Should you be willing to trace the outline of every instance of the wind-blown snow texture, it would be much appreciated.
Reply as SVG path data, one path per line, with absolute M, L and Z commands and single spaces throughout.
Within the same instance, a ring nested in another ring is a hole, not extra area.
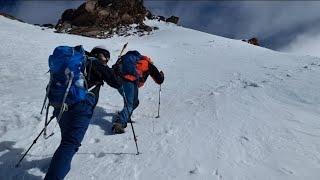
M 258 180 L 282 179 L 298 180 L 302 179 L 315 180 L 320 178 L 320 58 L 308 56 L 302 57 L 277 52 L 247 44 L 240 41 L 228 39 L 169 24 L 150 21 L 146 23 L 159 26 L 161 29 L 148 36 L 138 37 L 117 37 L 105 40 L 100 40 L 70 35 L 53 33 L 52 30 L 41 30 L 41 28 L 0 17 L 0 101 L 0 179 L 41 179 L 44 175 L 54 152 L 60 141 L 59 129 L 54 121 L 49 127 L 49 133 L 55 128 L 55 135 L 46 141 L 41 137 L 19 168 L 14 168 L 15 163 L 40 131 L 44 124 L 44 116 L 39 115 L 48 79 L 47 57 L 57 45 L 74 45 L 83 44 L 86 49 L 102 44 L 110 48 L 113 60 L 117 57 L 123 44 L 128 41 L 130 49 L 136 49 L 151 57 L 156 65 L 165 72 L 166 78 L 162 88 L 161 117 L 156 120 L 158 100 L 158 87 L 150 78 L 144 88 L 140 90 L 140 105 L 133 115 L 138 141 L 142 154 L 137 157 L 130 127 L 123 135 L 110 135 L 112 114 L 122 109 L 122 100 L 117 91 L 105 85 L 102 90 L 100 101 L 81 147 L 72 162 L 72 169 L 65 179 L 78 180 L 96 179 L 101 180 L 109 179 L 138 180 L 156 179 L 161 180 L 171 179 L 246 180 Z

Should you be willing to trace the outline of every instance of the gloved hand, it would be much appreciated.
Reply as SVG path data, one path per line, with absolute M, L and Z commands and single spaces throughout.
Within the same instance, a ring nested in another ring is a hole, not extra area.
M 164 79 L 164 75 L 163 71 L 160 71 L 160 73 Z
M 158 72 L 160 73 L 163 79 L 161 83 L 159 84 L 162 84 L 164 80 L 164 75 L 163 71 Z
M 94 94 L 97 99 L 98 99 L 99 95 L 99 91 L 100 91 L 101 84 L 97 84 L 92 90 L 89 91 Z
M 120 74 L 120 68 L 119 64 L 115 64 L 113 65 L 112 66 L 112 70 L 113 70 L 115 74 L 119 76 Z

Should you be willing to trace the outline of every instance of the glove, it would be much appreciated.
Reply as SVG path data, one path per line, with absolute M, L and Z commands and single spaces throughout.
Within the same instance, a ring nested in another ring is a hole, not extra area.
M 164 74 L 163 71 L 160 71 L 161 76 L 164 78 Z
M 164 75 L 163 71 L 158 72 L 160 73 L 163 79 L 161 83 L 159 84 L 162 84 L 164 80 Z
M 119 76 L 120 74 L 120 68 L 119 64 L 114 64 L 112 67 L 114 73 Z

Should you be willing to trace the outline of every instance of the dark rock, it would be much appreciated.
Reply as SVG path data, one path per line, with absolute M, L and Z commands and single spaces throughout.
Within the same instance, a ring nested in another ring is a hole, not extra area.
M 103 8 L 111 6 L 114 0 L 99 0 L 98 2 L 98 6 L 103 7 Z
M 179 20 L 179 17 L 173 16 L 172 16 L 168 18 L 167 17 L 166 22 L 168 22 L 172 23 L 177 24 Z
M 158 16 L 158 21 L 166 21 L 166 18 L 163 16 Z
M 252 38 L 248 40 L 248 43 L 251 44 L 258 46 L 259 46 L 259 42 L 257 38 Z
M 98 5 L 98 2 L 95 0 L 87 0 L 86 5 L 85 3 L 85 7 L 86 11 L 90 13 L 94 13 L 95 9 L 96 9 L 96 5 Z
M 130 24 L 139 24 L 136 29 L 140 32 L 151 32 L 154 28 L 146 25 L 143 23 L 146 17 L 155 18 L 155 16 L 149 11 L 145 8 L 143 4 L 143 0 L 86 0 L 86 2 L 82 4 L 76 9 L 69 9 L 64 12 L 61 17 L 56 26 L 57 32 L 64 32 L 92 37 L 97 36 L 102 37 L 100 36 L 107 37 L 116 34 L 126 36 L 131 33 L 124 32 L 130 30 L 133 28 Z M 164 21 L 166 20 L 163 16 L 159 18 Z M 97 30 L 89 29 L 93 28 Z M 80 32 L 83 31 L 83 34 Z
M 146 17 L 151 20 L 156 19 L 156 15 L 155 17 L 151 12 L 152 11 L 147 10 L 146 13 Z
M 123 23 L 124 24 L 133 24 L 134 22 L 134 18 L 130 16 L 130 15 L 126 13 L 127 14 L 123 14 L 121 18 L 121 20 Z
M 71 23 L 67 22 L 63 22 L 65 23 L 62 23 L 62 26 L 67 29 L 69 28 L 73 28 L 72 27 Z
M 73 19 L 84 14 L 89 14 L 85 7 L 86 7 L 86 3 L 81 4 L 76 10 L 75 10 L 73 15 Z
M 51 28 L 51 29 L 55 27 L 54 26 L 53 24 L 43 24 L 42 27 Z
M 135 18 L 135 19 L 134 23 L 137 24 L 143 23 L 143 22 L 145 19 L 145 15 L 143 14 L 137 14 Z
M 74 25 L 83 27 L 87 26 L 91 26 L 95 24 L 95 20 L 97 19 L 97 16 L 93 14 L 89 13 L 85 13 L 83 14 L 78 16 L 74 19 L 72 21 L 72 25 Z
M 70 30 L 70 33 L 78 35 L 81 35 L 89 37 L 95 37 L 103 35 L 103 30 L 95 27 L 80 27 L 76 28 L 72 28 L 74 29 Z
M 99 18 L 104 18 L 109 16 L 110 14 L 110 10 L 108 9 L 102 9 L 104 10 L 100 10 L 98 13 Z
M 137 29 L 142 30 L 147 32 L 151 32 L 153 29 L 153 28 L 149 26 L 144 24 L 139 24 L 141 25 L 137 26 Z
M 67 21 L 72 21 L 72 20 L 74 16 L 74 11 L 76 10 L 72 9 L 68 9 L 64 11 L 61 17 L 61 21 L 64 21 L 62 22 Z
M 72 25 L 68 22 L 67 21 L 59 24 L 58 24 L 55 26 L 56 32 L 61 33 L 65 33 L 69 31 L 70 29 L 71 31 Z

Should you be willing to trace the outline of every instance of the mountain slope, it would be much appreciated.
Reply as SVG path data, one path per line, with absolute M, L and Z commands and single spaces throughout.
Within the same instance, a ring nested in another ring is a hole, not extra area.
M 160 30 L 149 36 L 137 37 L 116 37 L 105 40 L 99 40 L 70 35 L 52 33 L 52 30 L 46 30 L 0 17 L 0 37 L 2 42 L 0 46 L 0 102 L 0 179 L 35 179 L 43 177 L 52 155 L 59 143 L 59 129 L 54 122 L 49 126 L 50 132 L 54 129 L 55 135 L 47 140 L 40 138 L 20 168 L 16 169 L 14 165 L 22 153 L 32 142 L 43 126 L 44 117 L 39 115 L 48 79 L 47 57 L 57 45 L 74 45 L 83 44 L 86 50 L 101 44 L 110 48 L 112 59 L 116 59 L 124 43 L 129 42 L 128 49 L 136 49 L 151 57 L 157 67 L 164 70 L 166 78 L 162 90 L 160 119 L 156 119 L 158 100 L 158 86 L 149 79 L 144 88 L 140 89 L 140 105 L 133 115 L 141 155 L 135 156 L 135 148 L 130 127 L 123 135 L 110 135 L 112 113 L 122 109 L 122 100 L 117 91 L 105 85 L 102 90 L 98 106 L 81 147 L 72 162 L 72 168 L 66 179 L 86 180 L 91 179 L 206 179 L 318 179 L 320 164 L 320 105 L 320 93 L 317 88 L 320 83 L 320 59 L 313 57 L 300 57 L 273 51 L 234 40 L 224 38 L 164 23 L 150 21 L 146 23 L 159 26 Z

